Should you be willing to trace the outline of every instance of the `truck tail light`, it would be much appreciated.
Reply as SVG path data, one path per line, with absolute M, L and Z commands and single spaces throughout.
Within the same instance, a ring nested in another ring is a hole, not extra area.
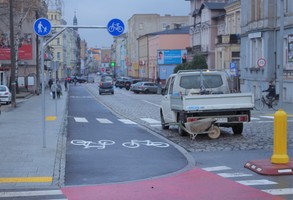
M 239 116 L 239 121 L 244 122 L 248 121 L 248 116 L 241 116 L 240 118 Z

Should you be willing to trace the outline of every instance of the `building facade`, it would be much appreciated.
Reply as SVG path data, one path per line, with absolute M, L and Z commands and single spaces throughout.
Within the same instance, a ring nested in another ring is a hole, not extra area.
M 127 44 L 128 51 L 127 60 L 128 58 L 127 65 L 127 70 L 128 76 L 137 77 L 139 76 L 139 55 L 138 42 L 137 38 L 149 33 L 156 32 L 168 29 L 174 28 L 174 24 L 180 24 L 181 26 L 185 26 L 189 24 L 189 16 L 173 16 L 169 15 L 161 16 L 157 14 L 134 14 L 128 21 L 128 46 Z
M 269 82 L 276 82 L 277 94 L 282 90 L 283 95 L 282 97 L 284 102 L 293 102 L 293 96 L 292 92 L 293 84 L 293 79 L 292 75 L 293 69 L 293 61 L 292 57 L 293 43 L 290 39 L 293 35 L 293 1 L 289 0 L 282 0 L 284 3 L 284 8 L 281 8 L 281 1 L 273 0 L 265 0 L 267 1 L 255 0 L 249 1 L 241 0 L 241 57 L 241 73 L 240 82 L 242 91 L 252 91 L 257 98 L 261 95 L 261 91 L 268 88 Z M 284 34 L 280 36 L 280 29 L 283 22 L 284 26 Z M 280 89 L 279 81 L 283 82 L 283 87 Z M 283 67 L 284 71 L 280 71 L 281 64 Z M 280 51 L 284 52 L 281 59 Z M 282 21 L 281 15 L 284 15 L 284 20 Z M 280 44 L 284 45 L 282 50 Z

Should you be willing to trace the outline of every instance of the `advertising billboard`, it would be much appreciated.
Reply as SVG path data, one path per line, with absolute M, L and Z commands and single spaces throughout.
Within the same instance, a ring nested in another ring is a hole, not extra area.
M 18 60 L 31 60 L 33 59 L 32 48 L 32 34 L 30 33 L 22 33 L 20 36 L 19 40 L 18 53 Z M 6 33 L 0 32 L 0 60 L 10 60 L 10 38 L 8 33 Z
M 182 50 L 178 49 L 180 50 L 157 50 L 157 61 L 158 65 L 173 65 L 180 64 L 186 61 L 187 50 Z

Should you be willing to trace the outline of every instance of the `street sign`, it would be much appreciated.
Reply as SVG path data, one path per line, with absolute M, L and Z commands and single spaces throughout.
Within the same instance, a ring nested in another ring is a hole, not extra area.
M 238 71 L 236 63 L 232 62 L 230 64 L 230 72 L 231 76 L 238 76 Z
M 257 65 L 261 68 L 265 67 L 266 63 L 266 60 L 264 58 L 260 58 L 259 60 L 258 58 Z
M 110 20 L 107 26 L 107 29 L 109 33 L 113 36 L 117 36 L 121 35 L 124 31 L 124 23 L 119 19 L 113 19 L 111 20 Z
M 49 20 L 45 18 L 40 18 L 36 20 L 34 24 L 34 30 L 37 35 L 41 36 L 45 36 L 49 34 L 51 30 L 51 24 Z

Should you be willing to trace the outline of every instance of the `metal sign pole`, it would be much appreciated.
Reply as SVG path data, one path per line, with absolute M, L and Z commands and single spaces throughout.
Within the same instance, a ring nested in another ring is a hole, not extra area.
M 40 37 L 41 45 L 41 72 L 42 78 L 41 82 L 42 90 L 42 124 L 43 140 L 43 148 L 46 148 L 46 135 L 45 130 L 46 126 L 45 121 L 45 85 L 44 78 L 45 80 L 44 73 L 44 45 L 44 41 L 43 37 Z

